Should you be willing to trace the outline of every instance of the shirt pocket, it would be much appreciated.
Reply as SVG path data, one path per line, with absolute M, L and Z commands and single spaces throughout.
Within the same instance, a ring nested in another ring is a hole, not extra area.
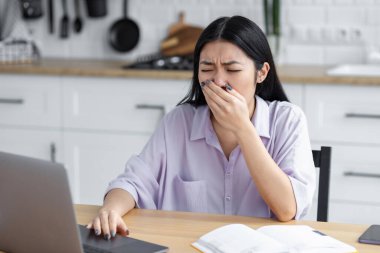
M 174 179 L 174 188 L 176 199 L 177 210 L 181 211 L 200 212 L 208 212 L 207 201 L 207 188 L 206 181 L 202 180 L 196 181 L 185 181 L 180 178 L 178 174 Z

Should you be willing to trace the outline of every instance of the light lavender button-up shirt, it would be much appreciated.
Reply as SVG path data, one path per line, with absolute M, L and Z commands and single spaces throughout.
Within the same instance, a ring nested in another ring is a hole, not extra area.
M 262 217 L 275 217 L 260 195 L 251 177 L 244 158 L 239 146 L 235 147 L 228 160 L 223 153 L 210 119 L 210 111 L 207 105 L 196 108 L 190 105 L 186 104 L 178 106 L 165 116 L 145 147 L 139 155 L 131 157 L 127 164 L 124 172 L 110 183 L 107 191 L 116 188 L 120 188 L 130 192 L 139 208 L 202 212 Z M 287 102 L 268 102 L 256 96 L 256 107 L 252 122 L 264 145 L 276 163 L 288 176 L 293 188 L 297 205 L 296 219 L 303 217 L 311 206 L 316 181 L 315 170 L 305 116 L 299 107 Z M 268 181 L 269 187 L 272 182 Z

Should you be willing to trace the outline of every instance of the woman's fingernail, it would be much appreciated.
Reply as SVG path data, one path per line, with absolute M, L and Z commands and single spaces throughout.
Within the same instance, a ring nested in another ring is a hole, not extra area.
M 205 84 L 205 82 L 203 80 L 200 84 L 201 88 L 203 88 Z
M 109 234 L 105 234 L 104 237 L 105 240 L 110 240 L 111 236 Z
M 232 86 L 227 83 L 226 85 L 226 89 L 229 91 L 233 90 L 232 89 Z
M 208 78 L 205 82 L 206 85 L 210 83 L 211 82 Z
M 111 236 L 114 237 L 116 236 L 116 232 L 115 231 L 111 231 Z
M 96 229 L 95 230 L 95 235 L 99 236 L 100 235 L 100 231 Z

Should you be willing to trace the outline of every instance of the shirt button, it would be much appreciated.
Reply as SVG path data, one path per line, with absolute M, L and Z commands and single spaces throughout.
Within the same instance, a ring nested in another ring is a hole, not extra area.
M 231 175 L 231 172 L 227 171 L 229 172 L 226 172 L 226 175 L 229 176 Z
M 231 199 L 231 196 L 226 196 L 225 200 L 226 199 L 228 201 L 232 200 Z

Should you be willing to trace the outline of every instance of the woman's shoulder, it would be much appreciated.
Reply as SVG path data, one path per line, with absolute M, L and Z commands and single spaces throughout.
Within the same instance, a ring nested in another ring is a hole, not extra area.
M 290 120 L 288 119 L 295 120 L 301 120 L 306 117 L 305 116 L 303 110 L 297 105 L 290 102 L 284 101 L 271 101 L 273 102 L 268 102 L 269 110 L 272 117 L 279 119 L 285 119 Z
M 182 105 L 178 105 L 171 110 L 164 116 L 163 120 L 166 125 L 173 125 L 177 126 L 182 125 L 188 125 L 192 124 L 194 118 L 197 113 L 198 110 L 202 110 L 201 106 L 199 107 L 195 107 L 189 104 L 180 104 Z
M 272 135 L 276 135 L 280 134 L 282 137 L 286 133 L 293 134 L 297 134 L 303 129 L 307 128 L 307 122 L 306 117 L 303 111 L 299 106 L 289 102 L 283 101 L 275 101 L 269 102 L 267 101 L 269 109 L 269 115 L 270 131 Z
M 183 117 L 187 118 L 189 117 L 193 117 L 195 113 L 196 108 L 189 104 L 180 104 L 182 105 L 178 105 L 173 108 L 166 114 L 164 118 L 168 121 L 178 120 L 183 118 Z

